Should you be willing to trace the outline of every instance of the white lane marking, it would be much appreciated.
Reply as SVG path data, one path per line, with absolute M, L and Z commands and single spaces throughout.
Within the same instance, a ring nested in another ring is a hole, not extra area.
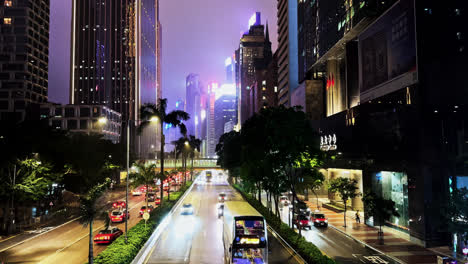
M 73 245 L 77 243 L 83 239 L 90 236 L 88 232 L 87 234 L 79 238 L 73 242 L 62 248 L 58 249 L 57 249 L 55 253 L 46 257 L 46 258 L 39 262 L 40 263 L 49 263 L 47 262 L 43 262 L 47 259 L 50 258 L 67 249 Z M 93 234 L 97 232 L 97 231 L 105 226 L 106 225 L 102 225 L 100 226 L 94 230 L 93 229 Z M 140 203 L 144 202 L 145 201 L 141 201 L 139 202 L 129 209 L 130 210 L 132 210 L 137 207 Z
M 82 217 L 77 217 L 65 223 L 48 230 L 44 232 L 29 238 L 19 242 L 15 244 L 1 250 L 0 249 L 0 253 L 5 251 L 22 244 L 27 242 L 33 239 L 50 232 L 56 229 L 68 224 L 77 220 L 81 218 Z
M 24 240 L 17 243 L 6 248 L 0 250 L 0 253 L 5 251 L 22 244 L 40 236 L 50 232 L 58 228 L 62 227 L 75 221 L 81 218 L 81 216 L 79 217 L 77 217 L 67 222 L 55 227 L 53 227 L 49 229 L 42 233 L 40 233 L 37 235 Z M 118 200 L 122 200 L 125 198 L 119 198 L 121 199 L 116 199 Z M 6 240 L 0 241 L 1 242 L 8 240 L 9 239 L 4 239 Z

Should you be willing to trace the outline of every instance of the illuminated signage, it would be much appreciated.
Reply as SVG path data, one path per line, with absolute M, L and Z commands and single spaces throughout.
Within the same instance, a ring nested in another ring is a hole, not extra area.
M 326 151 L 336 150 L 337 148 L 337 141 L 336 134 L 332 134 L 334 135 L 329 135 L 321 136 L 320 147 L 321 150 Z
M 260 239 L 259 238 L 255 238 L 241 237 L 239 243 L 242 244 L 258 244 L 260 243 Z

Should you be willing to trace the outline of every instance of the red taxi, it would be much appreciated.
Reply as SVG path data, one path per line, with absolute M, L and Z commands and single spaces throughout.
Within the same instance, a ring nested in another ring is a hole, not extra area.
M 112 242 L 116 239 L 121 235 L 123 234 L 122 230 L 121 230 L 117 228 L 108 228 L 110 229 L 102 230 L 97 234 L 94 237 L 94 242 L 97 244 L 108 244 Z
M 111 212 L 110 217 L 112 223 L 121 222 L 125 221 L 125 218 L 129 219 L 130 218 L 130 214 L 127 215 L 127 212 L 124 210 L 115 210 Z

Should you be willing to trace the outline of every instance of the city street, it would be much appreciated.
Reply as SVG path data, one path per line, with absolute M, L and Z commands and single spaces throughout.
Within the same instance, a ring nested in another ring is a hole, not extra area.
M 194 210 L 194 215 L 181 215 L 181 209 L 176 210 L 167 229 L 163 231 L 161 235 L 144 263 L 154 264 L 173 263 L 224 263 L 223 232 L 223 224 L 231 225 L 233 215 L 258 215 L 258 213 L 236 192 L 227 183 L 225 175 L 219 176 L 217 171 L 213 171 L 213 180 L 210 184 L 204 181 L 204 173 L 198 178 L 192 191 L 188 194 L 183 203 L 192 203 Z M 291 251 L 283 246 L 269 233 L 269 242 L 270 246 L 269 263 L 302 263 L 298 259 L 293 256 Z M 218 218 L 217 213 L 218 193 L 225 192 L 228 198 L 225 204 L 225 217 Z
M 312 226 L 310 230 L 301 230 L 302 235 L 309 241 L 313 243 L 323 252 L 335 260 L 339 263 L 349 264 L 354 263 L 375 263 L 396 264 L 398 263 L 386 256 L 381 254 L 370 248 L 344 235 L 330 226 L 326 227 L 316 227 Z M 283 222 L 288 224 L 288 213 L 289 207 L 280 206 L 280 215 Z M 266 195 L 262 195 L 262 201 L 265 206 L 266 204 Z
M 83 227 L 77 220 L 61 226 L 51 231 L 31 239 L 23 243 L 8 249 L 0 253 L 0 261 L 7 263 L 86 263 L 88 257 L 89 227 Z M 133 196 L 129 195 L 129 200 L 130 218 L 128 224 L 129 229 L 141 220 L 138 214 L 140 208 L 144 203 L 144 195 L 138 196 Z M 93 227 L 93 235 L 104 228 L 104 222 L 99 220 L 94 222 Z M 94 245 L 94 257 L 107 247 L 104 245 Z M 123 230 L 125 229 L 125 223 L 111 224 Z

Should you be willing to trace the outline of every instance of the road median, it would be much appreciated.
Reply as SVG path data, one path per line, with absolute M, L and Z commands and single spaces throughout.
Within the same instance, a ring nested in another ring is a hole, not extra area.
M 336 262 L 327 256 L 322 253 L 314 244 L 305 240 L 305 238 L 296 233 L 294 229 L 291 228 L 282 222 L 277 216 L 273 214 L 264 206 L 260 202 L 254 198 L 249 194 L 243 191 L 241 187 L 235 184 L 231 185 L 242 195 L 244 199 L 262 215 L 264 216 L 269 226 L 293 249 L 308 263 L 319 264 L 336 264 Z
M 171 201 L 166 201 L 160 206 L 154 209 L 150 215 L 150 219 L 145 223 L 144 219 L 128 230 L 127 236 L 128 238 L 128 244 L 125 243 L 125 236 L 123 235 L 118 238 L 94 259 L 94 264 L 122 264 L 131 263 L 148 242 L 153 239 L 153 235 L 159 228 L 164 221 L 165 223 L 165 218 L 172 210 L 175 205 L 178 204 L 179 200 L 187 190 L 189 190 L 192 183 L 188 182 L 186 186 L 182 187 L 179 191 L 171 194 Z

